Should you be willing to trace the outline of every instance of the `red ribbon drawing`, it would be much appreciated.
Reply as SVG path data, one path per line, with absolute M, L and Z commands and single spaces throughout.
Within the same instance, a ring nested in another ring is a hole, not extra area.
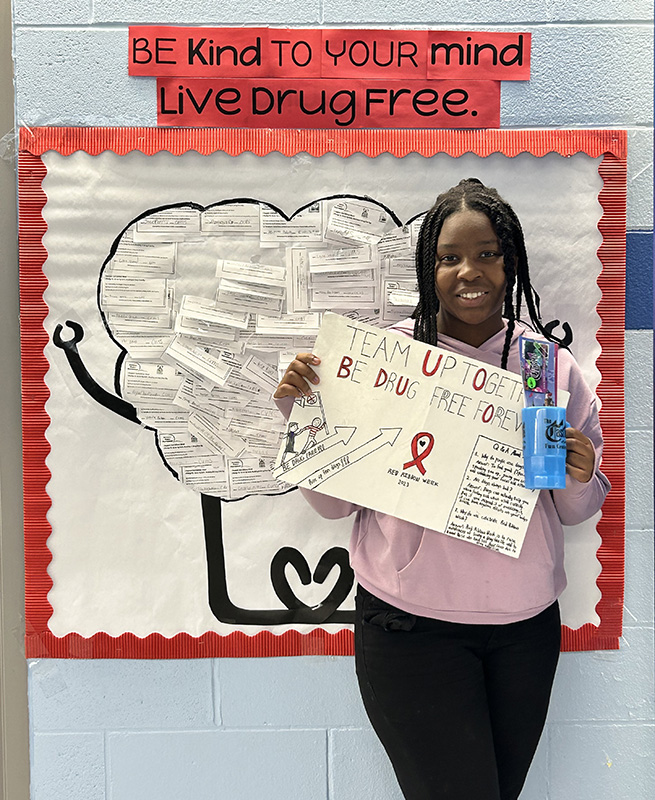
M 430 453 L 434 445 L 434 436 L 428 432 L 421 432 L 414 436 L 411 443 L 411 451 L 414 459 L 402 465 L 404 470 L 415 465 L 423 476 L 427 472 L 422 462 Z M 421 440 L 424 438 L 428 439 L 425 443 Z M 419 446 L 423 449 L 419 453 Z

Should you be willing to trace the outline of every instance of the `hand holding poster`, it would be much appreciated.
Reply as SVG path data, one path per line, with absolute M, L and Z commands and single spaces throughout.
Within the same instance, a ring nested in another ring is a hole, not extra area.
M 523 397 L 521 376 L 473 359 L 335 315 L 326 313 L 314 350 L 320 358 L 320 390 L 295 402 L 287 427 L 287 434 L 273 474 L 287 482 L 353 502 L 517 558 L 539 493 L 524 487 L 521 413 Z

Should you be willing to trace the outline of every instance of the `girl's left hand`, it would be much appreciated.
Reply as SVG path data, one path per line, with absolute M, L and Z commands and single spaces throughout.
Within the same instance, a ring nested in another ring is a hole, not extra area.
M 593 475 L 595 462 L 595 451 L 590 439 L 577 429 L 570 427 L 566 429 L 567 460 L 567 471 L 573 478 L 582 483 L 588 482 Z

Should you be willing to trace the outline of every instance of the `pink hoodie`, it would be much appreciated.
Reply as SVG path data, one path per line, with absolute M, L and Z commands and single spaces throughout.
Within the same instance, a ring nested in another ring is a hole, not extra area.
M 589 518 L 599 510 L 609 489 L 609 482 L 599 469 L 602 451 L 602 436 L 598 418 L 596 398 L 584 381 L 579 367 L 568 350 L 559 349 L 558 386 L 571 394 L 567 410 L 567 421 L 591 439 L 596 452 L 596 470 L 590 481 L 584 485 L 568 476 L 566 488 L 551 492 L 541 490 L 519 558 L 513 558 L 396 518 L 312 491 L 300 489 L 308 502 L 323 517 L 333 519 L 356 513 L 350 544 L 350 560 L 358 582 L 374 595 L 409 613 L 459 623 L 505 624 L 532 617 L 550 605 L 567 586 L 563 563 L 564 539 L 562 525 L 575 525 Z M 505 338 L 506 327 L 477 348 L 443 335 L 438 336 L 440 347 L 499 367 Z M 508 370 L 519 373 L 518 336 L 526 328 L 517 323 L 508 358 Z M 412 337 L 414 320 L 408 319 L 392 327 L 393 331 Z M 280 410 L 288 416 L 292 403 L 279 401 Z

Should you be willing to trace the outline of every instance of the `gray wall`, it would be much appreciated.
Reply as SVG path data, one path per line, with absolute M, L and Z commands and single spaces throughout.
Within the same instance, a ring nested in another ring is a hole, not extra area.
M 27 672 L 23 651 L 23 596 L 20 414 L 20 372 L 18 326 L 18 297 L 17 244 L 13 134 L 14 116 L 13 67 L 11 57 L 12 26 L 11 0 L 0 0 L 0 204 L 0 335 L 3 345 L 0 350 L 0 493 L 0 798 L 27 798 L 29 772 L 27 747 L 28 733 L 27 710 Z

